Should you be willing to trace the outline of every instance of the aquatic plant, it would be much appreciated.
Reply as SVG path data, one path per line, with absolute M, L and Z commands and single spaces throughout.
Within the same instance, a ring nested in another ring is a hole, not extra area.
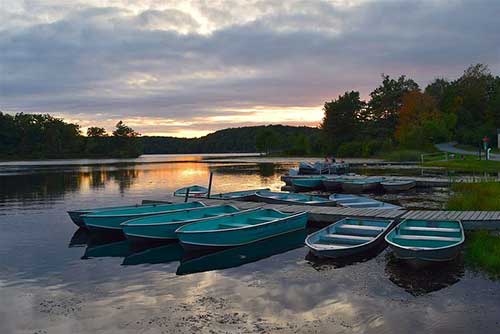
M 455 183 L 452 187 L 452 194 L 447 203 L 447 209 L 452 210 L 470 210 L 477 211 L 486 210 L 484 211 L 493 210 L 500 210 L 500 183 L 496 182 L 481 182 L 479 183 Z
M 486 271 L 489 274 L 497 278 L 500 278 L 500 235 L 494 235 L 489 232 L 484 230 L 475 231 L 467 235 L 466 258 L 467 263 L 473 267 L 479 269 Z

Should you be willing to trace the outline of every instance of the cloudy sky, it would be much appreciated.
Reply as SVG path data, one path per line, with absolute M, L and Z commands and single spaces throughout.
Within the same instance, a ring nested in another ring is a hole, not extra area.
M 500 74 L 500 1 L 414 1 L 340 1 L 180 0 L 176 1 L 132 0 L 24 0 L 0 0 L 0 110 L 11 113 L 24 112 L 50 113 L 85 126 L 98 125 L 110 129 L 119 120 L 123 120 L 141 133 L 194 137 L 225 127 L 274 123 L 317 125 L 322 117 L 322 104 L 346 90 L 359 90 L 365 97 L 379 83 L 381 73 L 392 75 L 408 74 L 423 86 L 437 76 L 456 78 L 470 63 L 487 63 L 495 74 Z

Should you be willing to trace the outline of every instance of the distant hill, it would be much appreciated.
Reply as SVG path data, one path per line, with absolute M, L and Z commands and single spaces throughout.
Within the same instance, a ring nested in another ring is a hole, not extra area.
M 319 129 L 310 127 L 303 126 L 297 127 L 293 126 L 273 125 L 267 126 L 258 126 L 234 128 L 223 129 L 198 138 L 185 138 L 150 136 L 144 136 L 140 138 L 143 148 L 144 154 L 171 154 L 194 153 L 239 153 L 258 152 L 257 138 L 259 135 L 264 137 L 270 133 L 273 138 L 272 149 L 273 152 L 286 152 L 294 149 L 299 138 L 306 143 L 308 151 L 315 150 L 315 145 L 321 141 L 319 139 L 321 134 Z

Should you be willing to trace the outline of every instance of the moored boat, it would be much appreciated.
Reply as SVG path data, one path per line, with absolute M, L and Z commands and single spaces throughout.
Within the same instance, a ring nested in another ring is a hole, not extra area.
M 230 192 L 217 194 L 210 197 L 213 199 L 238 200 L 243 201 L 253 201 L 257 199 L 256 193 L 259 191 L 268 191 L 271 189 L 267 188 L 262 188 L 264 189 L 256 189 L 240 191 Z
M 92 230 L 101 231 L 117 231 L 121 232 L 122 229 L 120 224 L 130 219 L 139 218 L 166 213 L 177 210 L 184 210 L 189 208 L 204 207 L 206 206 L 201 202 L 186 202 L 188 203 L 168 204 L 156 204 L 149 206 L 140 206 L 132 208 L 108 210 L 109 211 L 101 211 L 90 214 L 82 215 L 82 218 L 86 227 Z
M 319 176 L 317 177 L 295 178 L 292 179 L 291 182 L 295 191 L 307 191 L 318 190 L 322 189 L 324 177 Z
M 323 188 L 327 191 L 336 191 L 341 189 L 342 187 L 342 183 L 345 179 L 344 177 L 338 176 L 330 176 L 328 177 L 327 177 L 322 180 L 322 184 Z
M 129 240 L 137 242 L 148 242 L 174 240 L 177 239 L 176 230 L 185 224 L 195 222 L 201 219 L 239 212 L 238 208 L 231 205 L 220 205 L 218 206 L 209 206 L 205 207 L 189 208 L 185 210 L 179 210 L 162 214 L 135 219 L 129 220 L 121 224 L 124 233 Z
M 368 178 L 356 179 L 344 179 L 342 182 L 342 190 L 347 193 L 360 193 L 364 192 L 375 191 L 380 186 L 380 182 L 384 180 L 383 178 L 367 177 Z
M 185 187 L 178 189 L 174 192 L 174 196 L 182 197 L 186 196 L 187 192 L 189 197 L 203 197 L 207 196 L 208 192 L 208 188 L 202 186 L 194 185 L 193 186 Z
M 414 180 L 405 180 L 391 179 L 389 180 L 384 180 L 380 183 L 384 190 L 391 193 L 396 192 L 400 192 L 407 191 L 414 188 L 416 185 L 416 181 Z
M 73 210 L 66 212 L 69 214 L 70 218 L 77 226 L 82 227 L 86 227 L 82 218 L 82 215 L 95 213 L 101 211 L 105 211 L 123 209 L 135 208 L 140 207 L 157 205 L 157 203 L 144 203 L 142 204 L 136 204 L 121 206 L 106 207 L 98 208 L 83 209 Z
M 314 255 L 322 257 L 330 257 L 334 258 L 354 255 L 368 251 L 383 242 L 383 238 L 386 233 L 393 222 L 392 220 L 368 219 L 363 219 L 345 218 L 330 225 L 308 236 L 305 241 L 306 245 L 310 248 Z
M 162 263 L 167 263 L 180 260 L 184 251 L 181 246 L 178 242 L 174 242 L 169 244 L 157 247 L 147 249 L 140 252 L 136 252 L 128 255 L 123 259 L 122 265 L 155 264 Z
M 256 193 L 258 200 L 266 203 L 275 204 L 301 205 L 322 206 L 336 206 L 335 202 L 323 197 L 302 194 L 298 194 L 283 192 L 260 191 Z
M 397 205 L 380 201 L 364 196 L 360 196 L 349 194 L 333 194 L 329 196 L 329 199 L 336 202 L 338 206 L 353 208 L 359 208 L 382 209 L 402 209 L 402 207 Z
M 397 258 L 409 261 L 414 264 L 421 264 L 448 261 L 453 260 L 458 254 L 465 240 L 464 230 L 460 221 L 450 220 L 420 220 L 406 219 L 390 231 L 385 238 Z
M 206 249 L 218 249 L 244 245 L 294 231 L 305 229 L 307 222 L 307 213 L 303 212 L 291 214 L 286 214 L 274 209 L 264 209 L 259 208 L 244 211 L 216 218 L 211 218 L 182 226 L 176 232 L 180 241 L 182 246 L 187 250 Z

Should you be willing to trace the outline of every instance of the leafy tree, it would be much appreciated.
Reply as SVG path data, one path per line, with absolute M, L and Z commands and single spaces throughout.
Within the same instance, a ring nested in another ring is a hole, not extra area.
M 427 94 L 416 91 L 410 91 L 403 96 L 402 101 L 402 106 L 399 115 L 398 127 L 395 134 L 396 138 L 404 147 L 411 148 L 421 148 L 437 142 L 441 142 L 449 139 L 449 131 L 443 115 L 438 110 L 436 102 L 433 97 Z
M 370 123 L 375 136 L 380 137 L 392 137 L 395 131 L 398 121 L 399 115 L 399 111 L 401 107 L 404 94 L 411 91 L 419 91 L 419 87 L 417 83 L 403 75 L 396 80 L 391 78 L 387 75 L 382 74 L 382 84 L 369 94 L 371 98 L 363 115 L 363 120 Z
M 321 127 L 324 131 L 327 144 L 331 150 L 336 150 L 340 144 L 353 140 L 357 135 L 357 131 L 359 127 L 359 115 L 365 106 L 365 102 L 361 100 L 359 92 L 355 91 L 346 92 L 335 100 L 325 103 L 324 108 L 325 115 L 322 122 Z
M 272 128 L 268 127 L 264 127 L 266 128 L 260 129 L 256 135 L 256 147 L 258 151 L 263 152 L 269 153 L 273 151 L 273 150 L 276 146 L 278 142 L 278 138 L 275 132 Z
M 113 132 L 113 136 L 118 137 L 137 137 L 142 135 L 131 128 L 125 125 L 123 121 L 120 120 L 116 125 L 116 129 Z
M 87 130 L 87 137 L 103 137 L 107 136 L 106 130 L 104 128 L 100 127 L 89 127 Z

